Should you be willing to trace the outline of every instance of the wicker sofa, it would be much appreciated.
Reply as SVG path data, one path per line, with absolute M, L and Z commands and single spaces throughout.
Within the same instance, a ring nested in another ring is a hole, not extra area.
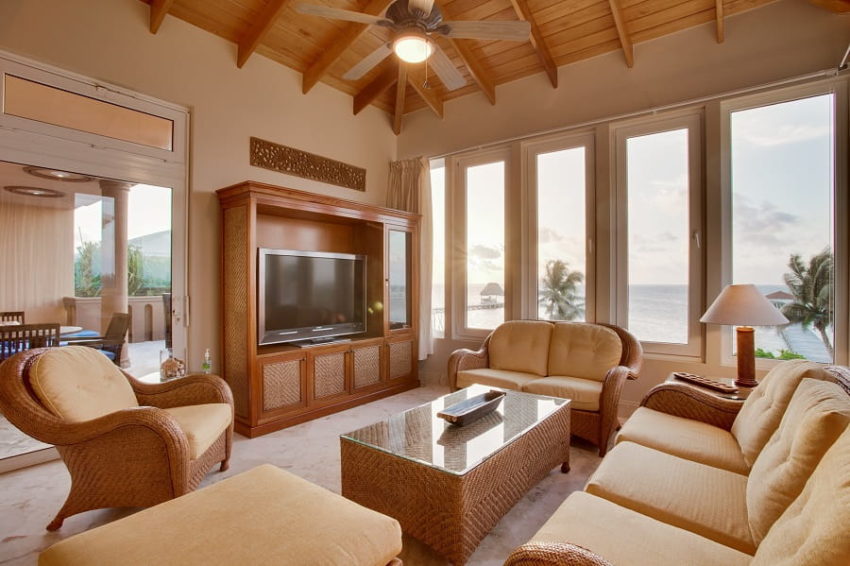
M 850 444 L 850 371 L 842 367 L 824 367 L 798 360 L 779 365 L 767 375 L 730 422 L 731 407 L 689 388 L 666 383 L 647 394 L 637 414 L 624 425 L 616 444 L 589 481 L 584 491 L 572 493 L 529 542 L 515 550 L 505 564 L 511 566 L 548 565 L 662 565 L 843 566 L 850 563 Z M 729 470 L 729 463 L 742 469 Z
M 479 350 L 459 349 L 452 354 L 448 363 L 448 380 L 453 391 L 476 383 L 491 386 L 572 399 L 572 434 L 590 441 L 599 446 L 599 454 L 605 456 L 610 436 L 615 426 L 620 393 L 626 380 L 637 379 L 642 363 L 642 349 L 639 342 L 629 333 L 620 327 L 604 324 L 518 320 L 503 323 L 486 338 Z

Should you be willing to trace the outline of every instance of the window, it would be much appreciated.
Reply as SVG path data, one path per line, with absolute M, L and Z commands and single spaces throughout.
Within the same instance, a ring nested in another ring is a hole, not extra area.
M 791 321 L 787 326 L 756 329 L 756 357 L 785 359 L 799 357 L 831 364 L 835 342 L 835 203 L 835 93 L 830 93 L 736 109 L 729 113 L 729 138 L 731 158 L 731 262 L 733 283 L 754 283 Z
M 506 307 L 505 234 L 505 212 L 507 151 L 500 150 L 458 160 L 458 180 L 460 184 L 458 208 L 462 211 L 459 216 L 463 221 L 462 247 L 464 251 L 462 272 L 458 280 L 461 291 L 455 303 L 461 311 L 456 318 L 462 325 L 458 332 L 465 335 L 482 335 L 493 329 L 505 320 Z
M 527 311 L 530 317 L 551 320 L 586 321 L 593 306 L 589 290 L 593 289 L 593 262 L 587 250 L 593 215 L 593 136 L 580 135 L 527 145 L 526 160 L 529 173 L 527 184 L 531 191 L 529 195 L 531 214 L 530 257 L 537 258 L 531 269 L 530 293 Z
M 701 330 L 698 321 L 701 308 L 701 216 L 700 119 L 696 114 L 630 126 L 617 129 L 617 174 L 620 206 L 619 239 L 621 249 L 618 318 L 644 345 L 648 352 L 689 355 L 699 355 Z
M 443 338 L 445 334 L 445 284 L 446 277 L 445 266 L 446 199 L 445 166 L 443 160 L 432 162 L 430 172 L 432 203 L 432 228 L 433 232 L 432 249 L 432 281 L 431 300 L 432 314 L 431 318 L 432 330 L 432 338 Z

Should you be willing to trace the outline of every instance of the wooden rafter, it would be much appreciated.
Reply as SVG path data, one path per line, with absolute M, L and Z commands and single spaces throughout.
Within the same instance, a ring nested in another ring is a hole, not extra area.
M 634 64 L 633 44 L 626 28 L 618 0 L 609 0 L 610 7 L 622 48 L 627 65 L 630 69 Z
M 393 123 L 393 130 L 396 135 L 399 135 L 401 131 L 402 119 L 404 112 L 405 94 L 407 83 L 407 66 L 403 62 L 399 62 L 398 69 L 398 74 L 396 86 L 396 90 Z
M 558 83 L 558 74 L 557 67 L 534 17 L 528 5 L 527 0 L 510 0 L 519 19 L 528 21 L 531 27 L 531 36 L 530 40 L 553 87 L 557 89 Z
M 410 69 L 408 73 L 408 82 L 429 107 L 439 118 L 443 119 L 443 101 L 432 88 L 425 88 L 425 76 L 423 71 Z
M 716 35 L 717 43 L 722 43 L 725 38 L 725 32 L 724 11 L 723 0 L 716 0 Z
M 495 84 L 493 80 L 480 62 L 475 56 L 464 40 L 448 38 L 448 40 L 461 58 L 469 71 L 473 79 L 489 100 L 491 104 L 495 104 L 496 100 L 495 93 Z
M 359 23 L 349 22 L 342 31 L 331 40 L 318 59 L 303 73 L 302 88 L 303 94 L 309 92 L 327 71 L 332 64 L 353 44 L 368 27 L 368 25 Z M 393 0 L 371 0 L 361 12 L 372 15 L 380 15 Z
M 156 34 L 172 5 L 175 0 L 152 0 L 150 7 L 150 29 L 151 33 Z
M 260 15 L 255 19 L 253 24 L 246 34 L 238 41 L 237 67 L 242 68 L 245 63 L 253 53 L 271 28 L 284 7 L 288 4 L 290 0 L 269 0 Z
M 391 65 L 375 79 L 354 96 L 353 101 L 353 113 L 356 115 L 393 85 L 398 79 L 398 73 L 395 65 Z

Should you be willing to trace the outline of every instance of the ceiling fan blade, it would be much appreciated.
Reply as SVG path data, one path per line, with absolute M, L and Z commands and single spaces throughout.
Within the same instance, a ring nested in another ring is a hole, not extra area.
M 528 21 L 444 21 L 440 30 L 447 28 L 443 35 L 454 38 L 518 41 L 528 41 L 530 36 L 530 25 Z
M 440 47 L 440 46 L 433 42 L 434 50 L 427 62 L 440 79 L 447 90 L 451 91 L 462 87 L 466 85 L 466 80 L 454 65 L 451 60 Z
M 434 0 L 409 0 L 408 5 L 410 9 L 419 9 L 426 17 L 430 14 L 433 8 Z
M 294 9 L 299 13 L 323 17 L 331 19 L 348 21 L 366 24 L 377 24 L 388 21 L 385 18 L 364 13 L 301 2 L 295 2 Z
M 392 50 L 389 44 L 383 44 L 352 67 L 343 75 L 343 79 L 350 80 L 356 80 L 360 79 L 392 53 Z

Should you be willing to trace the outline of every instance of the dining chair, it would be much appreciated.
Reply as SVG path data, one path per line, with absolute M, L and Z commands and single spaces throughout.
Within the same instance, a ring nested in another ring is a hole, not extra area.
M 60 323 L 44 323 L 42 324 L 24 324 L 0 326 L 0 362 L 19 352 L 35 348 L 53 347 L 59 345 Z
M 130 315 L 127 313 L 113 313 L 105 335 L 78 339 L 62 343 L 65 345 L 75 345 L 92 347 L 99 350 L 117 365 L 120 365 L 122 353 L 130 322 Z

